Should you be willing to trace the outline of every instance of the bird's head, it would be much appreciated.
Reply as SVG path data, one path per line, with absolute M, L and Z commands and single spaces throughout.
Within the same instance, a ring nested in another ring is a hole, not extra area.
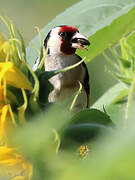
M 84 46 L 90 45 L 90 43 L 87 37 L 81 34 L 80 34 L 78 29 L 72 26 L 62 25 L 63 26 L 58 26 L 52 29 L 48 34 L 44 42 L 44 44 L 45 50 L 48 44 L 49 52 L 51 54 L 62 54 L 70 55 L 74 54 L 77 48 L 80 49 L 86 50 L 88 49 Z

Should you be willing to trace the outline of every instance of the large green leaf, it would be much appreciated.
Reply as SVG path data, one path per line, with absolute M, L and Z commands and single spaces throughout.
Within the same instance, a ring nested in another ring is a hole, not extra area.
M 77 113 L 73 116 L 71 120 L 72 124 L 89 123 L 93 123 L 97 124 L 106 125 L 113 123 L 112 122 L 109 116 L 105 113 L 96 109 L 86 109 L 84 110 L 83 110 Z
M 79 28 L 80 32 L 88 36 L 90 36 L 91 46 L 88 52 L 79 51 L 80 56 L 87 56 L 87 59 L 91 60 L 93 58 L 103 51 L 106 48 L 113 43 L 119 40 L 121 36 L 127 33 L 133 29 L 135 25 L 134 16 L 135 18 L 135 1 L 133 0 L 96 0 L 94 1 L 84 0 L 69 8 L 64 12 L 59 15 L 41 30 L 43 38 L 45 38 L 45 37 L 51 28 L 57 25 L 66 24 L 73 25 Z M 32 41 L 29 45 L 27 49 L 27 57 L 31 65 L 33 65 L 33 63 L 37 56 L 36 52 L 32 46 L 33 43 L 37 45 L 38 48 L 39 46 L 39 40 L 37 35 Z
M 116 14 L 112 14 L 112 16 L 110 19 L 108 18 L 104 21 L 105 25 L 100 29 L 93 34 L 90 38 L 91 43 L 91 47 L 90 47 L 88 52 L 84 54 L 84 52 L 79 51 L 79 55 L 82 56 L 87 56 L 87 60 L 89 61 L 101 53 L 107 48 L 118 41 L 119 41 L 120 38 L 133 30 L 135 26 L 135 20 L 134 22 L 135 12 L 135 7 L 134 7 L 131 10 L 131 6 L 130 2 L 128 7 L 128 5 L 120 9 L 118 13 L 117 11 Z M 135 6 L 134 2 L 133 5 L 133 6 Z M 129 2 L 128 0 L 127 3 Z M 109 21 L 112 20 L 111 22 Z
M 105 107 L 107 113 L 110 117 L 113 122 L 117 125 L 123 125 L 125 121 L 126 111 L 126 103 L 120 104 L 121 103 L 117 104 L 113 104 L 108 106 L 106 106 L 106 109 Z
M 127 38 L 127 43 L 129 44 L 133 55 L 135 54 L 135 31 L 133 31 Z
M 92 108 L 96 108 L 104 110 L 103 109 L 103 108 L 109 105 L 117 102 L 123 98 L 128 94 L 128 88 L 123 83 L 119 83 L 115 85 L 111 88 L 101 97 L 93 104 L 95 105 L 92 105 Z
M 88 142 L 89 142 L 101 134 L 101 131 L 111 130 L 107 127 L 113 127 L 113 124 L 109 116 L 105 113 L 96 109 L 85 109 L 87 110 L 83 110 L 77 113 L 71 118 L 71 122 L 63 131 L 61 135 L 61 147 L 64 148 L 66 147 L 71 148 L 77 143 L 82 144 Z M 72 145 L 70 144 L 73 143 Z
M 135 137 L 135 124 L 133 123 L 127 128 L 121 128 L 123 129 L 117 128 L 118 129 L 112 131 L 112 133 L 108 133 L 103 137 L 102 135 L 98 142 L 94 143 L 92 147 L 88 143 L 88 145 L 90 149 L 89 155 L 87 159 L 81 163 L 77 161 L 76 164 L 70 162 L 63 175 L 59 180 L 63 180 L 72 179 L 72 177 L 75 179 L 80 180 L 84 179 L 105 180 L 129 180 L 134 180 L 135 174 L 134 168 L 135 160 L 134 151 L 135 153 L 135 145 L 134 141 Z

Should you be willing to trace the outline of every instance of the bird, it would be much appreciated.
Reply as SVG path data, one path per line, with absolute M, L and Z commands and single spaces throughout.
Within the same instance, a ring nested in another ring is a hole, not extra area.
M 79 55 L 75 54 L 77 49 L 87 50 L 86 46 L 87 46 L 91 45 L 87 37 L 80 33 L 78 29 L 76 27 L 67 25 L 59 25 L 61 26 L 56 26 L 52 29 L 50 31 L 47 35 L 44 41 L 43 46 L 43 50 L 45 54 L 47 47 L 48 49 L 48 53 L 45 59 L 44 64 L 45 71 L 50 71 L 62 69 L 73 65 L 81 61 L 82 59 Z M 84 109 L 88 108 L 90 104 L 90 88 L 89 75 L 87 67 L 84 61 L 81 64 L 76 67 L 65 72 L 62 72 L 56 75 L 55 75 L 49 79 L 50 83 L 53 85 L 53 89 L 50 93 L 48 97 L 48 101 L 51 103 L 61 104 L 64 100 L 69 99 L 78 91 L 79 87 L 79 82 L 81 83 L 82 87 L 81 91 L 78 96 L 73 108 L 73 111 L 77 112 Z M 33 69 L 35 70 L 39 63 L 37 60 Z

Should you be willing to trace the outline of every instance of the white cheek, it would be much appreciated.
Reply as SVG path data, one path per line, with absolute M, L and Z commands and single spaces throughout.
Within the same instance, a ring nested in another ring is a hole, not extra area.
M 58 32 L 52 31 L 48 44 L 50 51 L 50 53 L 60 53 L 61 40 L 59 34 L 58 36 Z
M 49 45 L 48 43 L 50 50 L 53 49 L 59 49 L 60 47 L 61 42 L 60 38 L 56 37 L 58 36 L 54 36 L 50 38 L 49 41 Z

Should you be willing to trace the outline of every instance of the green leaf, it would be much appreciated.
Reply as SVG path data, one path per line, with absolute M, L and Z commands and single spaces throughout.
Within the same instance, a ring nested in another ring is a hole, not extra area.
M 109 125 L 107 124 L 111 123 L 111 119 L 110 118 L 107 114 L 102 112 L 97 109 L 85 109 L 87 110 L 83 110 L 77 113 L 72 117 L 71 122 L 76 124 L 79 123 L 95 123 L 105 125 Z
M 133 31 L 127 38 L 126 40 L 128 44 L 129 44 L 132 51 L 132 53 L 135 57 L 135 31 Z
M 130 85 L 132 81 L 132 79 L 133 78 L 124 76 L 117 74 L 119 73 L 111 72 L 114 77 L 120 81 L 128 85 Z
M 59 15 L 46 26 L 42 29 L 41 33 L 43 38 L 45 38 L 47 34 L 54 26 L 64 24 L 73 25 L 79 28 L 80 32 L 88 36 L 90 36 L 90 39 L 91 45 L 88 52 L 83 52 L 81 49 L 78 53 L 83 57 L 86 55 L 89 61 L 102 52 L 108 47 L 112 44 L 116 42 L 124 35 L 132 31 L 135 25 L 134 16 L 135 18 L 135 4 L 134 0 L 109 0 L 111 1 L 105 0 L 96 0 L 94 1 L 84 0 L 67 9 L 67 10 Z M 39 46 L 39 39 L 37 35 L 32 41 L 29 45 L 27 49 L 28 60 L 29 60 L 31 66 L 32 66 L 37 56 L 38 56 L 36 52 L 33 51 L 32 45 L 33 43 Z
M 13 93 L 9 88 L 9 86 L 6 93 L 7 93 L 6 97 L 7 95 L 7 99 L 10 104 L 19 105 L 18 98 L 17 99 L 16 94 Z
M 123 66 L 123 68 L 127 69 L 125 68 L 130 68 L 131 66 L 131 65 L 130 61 L 127 60 L 120 57 L 119 58 L 119 59 L 121 63 Z
M 25 43 L 22 35 L 19 30 L 15 27 L 16 32 L 17 32 L 20 39 L 22 51 L 22 53 L 24 61 L 26 61 L 26 52 Z
M 112 180 L 126 180 L 131 179 L 129 180 L 134 180 L 135 175 L 134 171 L 135 155 L 134 157 L 135 145 L 134 141 L 135 137 L 135 125 L 133 122 L 128 128 L 122 129 L 119 128 L 113 131 L 109 135 L 109 133 L 104 135 L 106 136 L 101 136 L 101 138 L 95 143 L 91 149 L 91 143 L 89 147 L 89 143 L 88 145 L 90 150 L 88 158 L 84 161 L 77 161 L 76 164 L 70 162 L 64 172 L 61 178 L 57 179 L 63 180 L 72 179 L 73 176 L 74 178 L 75 179 L 80 180 L 84 179 L 105 180 L 109 179 Z
M 86 143 L 90 142 L 96 138 L 104 131 L 104 132 L 110 129 L 106 126 L 100 124 L 84 123 L 76 124 L 74 124 L 65 129 L 65 130 L 61 136 L 61 144 L 60 148 L 63 149 L 71 149 L 73 150 L 74 148 L 77 149 L 78 145 L 86 144 Z
M 113 100 L 111 104 L 116 104 L 122 102 L 123 99 L 128 95 L 129 91 L 128 87 L 127 89 L 123 89 L 125 90 L 119 92 L 118 96 Z
M 107 113 L 110 117 L 114 124 L 115 123 L 117 125 L 121 124 L 122 126 L 121 122 L 122 123 L 124 124 L 125 120 L 124 122 L 126 113 L 125 111 L 126 109 L 126 104 L 125 103 L 121 104 L 120 103 L 118 104 L 112 104 L 108 106 L 106 106 L 106 109 L 105 107 Z
M 120 46 L 121 46 L 121 54 L 122 54 L 122 57 L 123 59 L 128 60 L 130 59 L 130 54 L 129 54 L 129 47 L 128 47 L 128 44 L 127 45 L 126 38 L 124 37 L 120 40 Z M 121 59 L 120 59 L 121 60 Z M 122 62 L 122 61 L 121 62 Z
M 115 100 L 119 99 L 119 95 L 121 98 L 121 94 L 124 90 L 128 90 L 128 88 L 123 83 L 119 83 L 115 85 L 111 88 L 99 99 L 93 104 L 95 105 L 92 105 L 92 108 L 104 109 L 103 108 L 104 105 L 106 109 L 106 106 L 112 104 Z
M 43 72 L 41 72 L 38 76 L 38 78 L 40 86 L 39 91 L 39 104 L 43 107 L 44 107 L 49 103 L 48 100 L 48 96 L 51 91 L 52 89 L 53 91 L 53 87 L 52 85 L 49 81 L 48 79 L 54 75 L 55 74 L 54 71 L 49 72 L 45 71 Z
M 135 3 L 131 3 L 131 5 L 128 0 L 125 8 L 120 8 L 119 11 L 114 14 L 113 13 L 109 20 L 108 16 L 104 22 L 106 24 L 100 28 L 97 32 L 96 30 L 94 34 L 89 38 L 91 42 L 91 46 L 89 49 L 89 50 L 85 55 L 88 61 L 92 60 L 95 57 L 101 53 L 110 46 L 120 40 L 120 38 L 133 30 L 135 26 L 135 20 L 134 22 L 135 12 Z M 84 56 L 84 52 L 81 51 L 80 50 L 78 54 L 83 57 Z
M 130 118 L 133 116 L 134 112 L 135 100 L 134 102 L 135 98 L 135 76 L 134 74 L 133 79 L 131 82 L 131 85 L 129 89 L 128 97 L 126 111 L 126 118 L 127 120 L 130 116 Z
M 38 155 L 38 159 L 39 158 L 39 154 L 37 153 L 41 153 L 41 150 L 44 155 L 46 155 L 43 153 L 48 152 L 50 155 L 50 144 L 53 144 L 54 142 L 54 128 L 56 132 L 60 133 L 65 126 L 70 123 L 71 116 L 70 112 L 64 111 L 65 107 L 63 103 L 62 107 L 61 107 L 54 105 L 47 109 L 48 110 L 38 114 L 36 115 L 38 116 L 33 116 L 30 120 L 32 121 L 27 122 L 23 128 L 22 127 L 18 127 L 13 133 L 17 133 L 14 137 L 14 134 L 12 138 L 12 143 L 18 143 L 19 146 L 23 146 L 24 152 L 25 153 L 31 157 L 36 158 L 32 155 Z M 57 138 L 55 139 L 59 141 L 57 136 Z M 55 151 L 57 149 L 54 149 L 54 153 Z M 52 138 L 52 142 L 51 140 Z
M 18 116 L 20 123 L 20 124 L 24 124 L 26 122 L 25 119 L 25 112 L 28 104 L 28 100 L 26 94 L 26 93 L 23 88 L 22 90 L 21 88 L 24 100 L 23 106 L 22 104 L 21 106 L 17 108 L 18 110 Z
M 36 75 L 29 66 L 30 65 L 26 64 L 27 67 L 30 72 L 31 79 L 35 82 L 33 82 L 34 86 L 34 87 L 31 93 L 30 94 L 29 101 L 29 105 L 32 112 L 33 113 L 35 113 L 40 112 L 39 101 L 39 87 L 40 89 L 39 84 L 40 86 L 38 78 Z
M 96 109 L 87 109 L 77 113 L 71 118 L 71 122 L 64 130 L 61 135 L 61 147 L 63 148 L 68 147 L 72 148 L 74 146 L 76 146 L 76 143 L 79 143 L 80 145 L 89 141 L 98 136 L 101 132 L 102 131 L 106 131 L 108 126 L 110 125 L 112 126 L 113 124 L 110 118 L 107 114 Z M 73 143 L 72 146 L 71 145 L 71 143 Z

